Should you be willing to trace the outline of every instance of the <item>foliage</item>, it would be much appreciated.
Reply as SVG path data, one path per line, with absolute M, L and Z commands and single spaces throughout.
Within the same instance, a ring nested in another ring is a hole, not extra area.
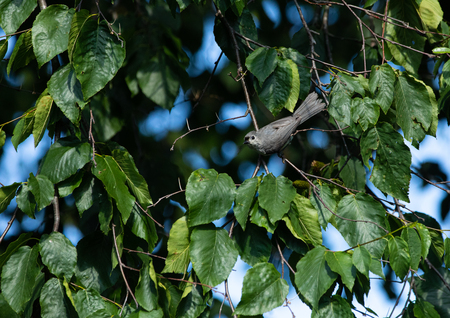
M 418 149 L 426 135 L 435 136 L 439 117 L 450 121 L 449 104 L 450 88 L 449 29 L 437 0 L 371 1 L 366 1 L 364 8 L 345 2 L 274 3 L 270 5 L 295 13 L 304 26 L 289 38 L 291 23 L 282 13 L 277 22 L 270 18 L 261 2 L 169 0 L 165 1 L 82 1 L 73 8 L 64 3 L 46 5 L 45 0 L 0 1 L 0 25 L 7 35 L 0 42 L 0 55 L 3 59 L 14 35 L 18 37 L 11 55 L 0 63 L 9 83 L 0 88 L 4 97 L 0 128 L 0 148 L 9 142 L 21 154 L 21 144 L 33 134 L 34 147 L 41 147 L 47 131 L 53 142 L 42 159 L 37 173 L 0 188 L 0 213 L 9 213 L 8 206 L 16 205 L 10 224 L 46 211 L 42 229 L 5 239 L 9 226 L 0 239 L 0 268 L 1 274 L 0 317 L 166 317 L 259 316 L 288 302 L 289 283 L 294 286 L 301 300 L 311 308 L 312 317 L 353 317 L 357 307 L 372 313 L 365 305 L 365 297 L 370 294 L 371 278 L 393 272 L 410 291 L 402 312 L 403 317 L 450 317 L 450 238 L 443 239 L 441 225 L 428 214 L 408 211 L 400 201 L 408 202 L 411 173 L 436 186 L 447 177 L 435 166 L 411 167 L 411 151 L 407 143 Z M 291 169 L 276 177 L 268 170 L 258 175 L 263 159 L 245 148 L 228 165 L 216 160 L 219 146 L 232 140 L 240 144 L 244 133 L 229 124 L 238 118 L 214 118 L 224 102 L 245 102 L 255 128 L 262 116 L 288 116 L 313 89 L 323 96 L 328 110 L 310 121 L 334 138 L 326 150 L 313 149 L 299 133 L 303 151 L 291 145 L 284 153 L 283 163 Z M 144 120 L 155 109 L 170 109 L 186 100 L 195 103 L 186 134 L 170 132 L 165 138 L 151 138 L 142 133 Z M 193 73 L 203 34 L 203 21 L 214 16 L 214 39 L 222 52 L 215 63 L 228 59 L 229 65 L 210 72 Z M 227 281 L 239 257 L 251 266 L 244 277 L 241 301 L 234 305 L 227 287 L 224 295 L 226 306 L 218 306 L 213 296 L 219 292 L 216 286 Z M 351 248 L 335 252 L 325 245 L 321 234 L 332 224 Z M 76 223 L 83 236 L 75 246 L 61 231 L 66 223 Z M 208 159 L 208 166 L 197 169 L 186 157 L 190 150 Z M 252 176 L 239 173 L 242 163 L 258 161 Z M 331 14 L 338 16 L 333 28 L 341 31 L 338 38 L 327 30 Z M 433 74 L 428 74 L 424 65 L 432 60 L 436 64 Z M 439 76 L 439 89 L 432 88 L 431 75 Z M 443 219 L 448 213 L 450 199 L 443 200 Z M 23 82 L 17 90 L 10 79 L 21 77 Z M 355 54 L 352 71 L 344 67 Z M 284 272 L 287 263 L 291 277 Z M 315 18 L 304 13 L 315 11 Z

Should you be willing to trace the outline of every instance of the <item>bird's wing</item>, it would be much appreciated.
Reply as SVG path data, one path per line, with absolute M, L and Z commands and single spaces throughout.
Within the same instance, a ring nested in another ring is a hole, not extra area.
M 277 120 L 271 123 L 270 128 L 276 130 L 282 129 L 293 125 L 293 121 L 291 116 L 289 116 Z M 266 125 L 264 128 L 267 127 Z

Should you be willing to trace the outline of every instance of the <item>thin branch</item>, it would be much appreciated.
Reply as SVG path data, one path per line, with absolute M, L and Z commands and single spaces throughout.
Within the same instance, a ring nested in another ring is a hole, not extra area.
M 147 209 L 153 207 L 157 205 L 161 200 L 169 198 L 172 196 L 186 191 L 187 190 L 180 190 L 173 193 L 169 194 L 168 194 L 160 198 L 154 203 L 148 206 Z
M 123 247 L 123 250 L 125 250 L 129 252 L 145 254 L 146 255 L 150 255 L 148 256 L 159 258 L 165 260 L 166 260 L 166 258 L 161 256 L 157 255 L 147 252 L 135 250 L 130 249 Z
M 153 222 L 159 226 L 159 227 L 164 229 L 164 226 L 158 222 L 149 214 L 147 210 L 143 209 L 143 208 L 136 200 L 136 205 L 140 208 L 142 212 L 146 214 Z
M 94 166 L 97 167 L 97 164 L 95 160 L 95 140 L 92 131 L 93 126 L 95 123 L 95 121 L 90 103 L 89 106 L 90 113 L 89 128 L 88 139 L 91 143 L 92 147 L 92 159 L 94 163 Z
M 0 238 L 0 244 L 1 244 L 6 235 L 10 229 L 16 217 L 17 213 L 20 210 L 18 209 L 20 208 L 16 207 L 10 220 L 8 221 L 7 225 Z
M 45 0 L 38 0 L 38 3 L 41 11 L 42 11 L 47 8 L 47 4 Z
M 288 262 L 286 260 L 284 257 L 284 256 L 279 245 L 279 244 L 278 240 L 276 240 L 277 248 L 279 253 L 282 260 L 282 265 L 283 263 L 284 262 L 292 273 L 295 274 L 295 272 Z M 284 276 L 282 273 L 282 277 Z
M 411 170 L 411 173 L 415 175 L 424 181 L 436 187 L 441 190 L 445 191 L 448 194 L 450 194 L 450 190 L 444 188 L 438 185 L 438 184 L 427 179 L 415 172 Z
M 188 124 L 187 123 L 188 129 L 188 131 L 182 135 L 176 138 L 173 143 L 170 149 L 170 151 L 173 151 L 176 143 L 181 139 L 193 132 L 196 131 L 204 129 L 209 130 L 209 128 L 227 121 L 234 120 L 247 117 L 247 112 L 243 115 L 239 116 L 222 120 L 218 120 L 218 121 L 212 124 L 207 125 L 191 129 L 190 128 Z
M 119 268 L 121 273 L 127 289 L 127 294 L 130 293 L 135 303 L 137 309 L 139 306 L 139 305 L 136 298 L 131 289 L 126 278 L 124 271 L 123 272 L 124 265 L 122 262 L 119 251 L 118 247 L 115 232 L 115 228 L 116 226 L 113 222 L 112 225 L 112 231 L 113 235 L 114 247 L 116 252 L 117 260 L 118 258 Z M 126 303 L 126 298 L 125 301 L 124 303 Z
M 402 288 L 397 298 L 395 303 L 389 316 L 389 318 L 391 318 L 399 302 L 405 288 L 408 281 L 406 280 L 405 280 Z M 410 269 L 408 272 L 409 275 L 410 271 Z
M 447 289 L 450 291 L 450 286 L 445 280 L 445 279 L 436 268 L 428 259 L 429 258 L 425 258 L 425 262 L 428 264 L 429 268 L 433 269 L 433 270 L 439 277 Z
M 55 185 L 55 190 L 54 197 L 52 202 L 54 215 L 53 230 L 55 232 L 57 232 L 59 228 L 60 224 L 60 215 L 59 196 L 58 189 Z

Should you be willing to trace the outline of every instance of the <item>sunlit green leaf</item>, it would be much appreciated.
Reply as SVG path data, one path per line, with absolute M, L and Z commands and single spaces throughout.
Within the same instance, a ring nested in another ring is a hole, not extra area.
M 389 64 L 385 63 L 380 66 L 376 65 L 372 66 L 372 69 L 369 82 L 369 88 L 371 92 L 375 97 L 375 101 L 381 108 L 385 114 L 386 114 L 389 109 L 390 108 L 394 98 L 394 84 L 396 79 L 395 74 L 392 68 Z
M 404 278 L 408 272 L 411 260 L 407 243 L 401 237 L 395 236 L 397 237 L 390 237 L 389 242 L 390 264 L 392 268 L 396 274 L 400 279 Z
M 54 278 L 50 278 L 44 285 L 41 291 L 40 301 L 41 311 L 41 317 L 46 318 L 55 318 L 59 317 L 64 318 L 74 317 L 76 313 L 71 302 L 66 294 L 66 290 L 61 280 Z
M 236 192 L 235 206 L 233 208 L 236 219 L 244 230 L 246 229 L 247 220 L 248 218 L 252 203 L 255 201 L 256 192 L 259 186 L 260 180 L 258 177 L 252 177 L 254 178 L 247 179 L 239 186 Z
M 37 5 L 37 2 L 34 0 L 28 0 L 18 1 L 8 0 L 4 0 L 0 2 L 0 25 L 3 30 L 6 34 L 11 34 L 15 32 L 30 15 L 33 12 Z
M 58 232 L 53 232 L 49 235 L 45 234 L 41 237 L 39 245 L 40 253 L 42 258 L 42 262 L 47 266 L 50 272 L 59 278 L 65 277 L 69 282 L 74 272 L 77 260 L 77 256 L 75 248 L 66 236 Z
M 271 174 L 264 176 L 259 188 L 259 196 L 258 198 L 260 206 L 268 212 L 269 219 L 272 224 L 279 220 L 289 211 L 291 203 L 295 197 L 296 191 L 289 179 L 281 175 L 276 178 Z
M 7 73 L 9 77 L 11 70 L 15 71 L 29 64 L 35 57 L 33 51 L 31 30 L 30 30 L 20 35 L 15 44 L 14 49 L 10 57 L 7 68 Z
M 356 269 L 352 262 L 352 256 L 345 252 L 327 252 L 325 256 L 326 261 L 331 270 L 341 276 L 342 281 L 351 292 L 356 278 Z
M 258 79 L 260 83 L 264 83 L 268 76 L 274 71 L 277 66 L 278 61 L 277 56 L 277 51 L 272 48 L 260 47 L 247 57 L 246 62 L 246 66 L 253 74 Z
M 190 243 L 189 238 L 189 230 L 186 222 L 186 218 L 182 217 L 175 222 L 171 228 L 168 243 L 168 254 L 165 262 L 165 266 L 162 273 L 167 273 L 171 272 L 178 273 L 185 273 L 187 270 L 190 261 L 189 256 L 189 247 Z
M 49 121 L 52 108 L 53 101 L 52 97 L 48 95 L 46 91 L 41 95 L 36 102 L 36 106 L 35 117 L 33 128 L 34 144 L 36 148 L 43 137 Z
M 53 201 L 55 192 L 54 187 L 51 181 L 44 175 L 40 174 L 35 177 L 31 172 L 28 181 L 28 185 L 36 200 L 38 212 L 44 208 L 49 205 Z
M 20 183 L 13 183 L 12 185 L 0 187 L 0 212 L 1 212 L 5 211 L 11 201 L 15 196 L 15 195 L 17 188 L 22 184 Z

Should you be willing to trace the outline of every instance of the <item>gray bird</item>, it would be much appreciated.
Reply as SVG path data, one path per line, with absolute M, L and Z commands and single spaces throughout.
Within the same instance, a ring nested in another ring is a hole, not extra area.
M 263 155 L 269 155 L 275 153 L 281 154 L 281 152 L 291 141 L 293 137 L 292 135 L 296 130 L 299 125 L 320 112 L 325 109 L 325 104 L 320 100 L 317 93 L 314 92 L 309 94 L 303 102 L 291 116 L 285 117 L 275 121 L 263 127 L 257 131 L 252 131 L 247 134 L 244 139 L 244 143 L 258 152 Z

